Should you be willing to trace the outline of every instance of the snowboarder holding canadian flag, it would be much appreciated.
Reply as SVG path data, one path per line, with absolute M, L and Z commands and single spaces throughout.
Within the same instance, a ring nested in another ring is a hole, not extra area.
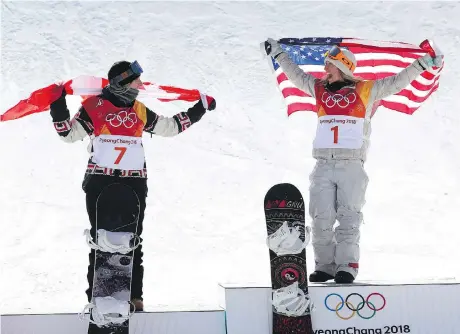
M 335 283 L 352 283 L 358 274 L 360 254 L 360 226 L 363 219 L 362 208 L 365 202 L 365 194 L 368 183 L 368 176 L 364 169 L 364 165 L 369 144 L 371 130 L 370 123 L 375 110 L 374 103 L 386 97 L 399 92 L 424 71 L 435 66 L 439 68 L 442 64 L 442 56 L 432 56 L 428 54 L 418 58 L 409 66 L 397 74 L 377 80 L 363 80 L 353 74 L 357 64 L 354 54 L 347 49 L 334 46 L 325 54 L 325 76 L 320 79 L 304 71 L 285 53 L 276 40 L 269 38 L 264 44 L 266 54 L 274 58 L 292 83 L 298 88 L 306 92 L 316 99 L 318 122 L 316 136 L 313 143 L 313 156 L 317 161 L 314 169 L 310 176 L 310 198 L 309 209 L 312 220 L 312 241 L 316 266 L 314 272 L 309 276 L 310 282 L 324 282 L 335 278 Z M 333 227 L 336 220 L 340 223 L 334 231 Z
M 137 62 L 120 61 L 112 65 L 108 73 L 109 84 L 104 87 L 101 94 L 92 96 L 83 101 L 81 108 L 71 121 L 65 98 L 66 92 L 64 88 L 61 97 L 50 105 L 50 111 L 55 128 L 62 140 L 69 143 L 81 140 L 88 135 L 91 139 L 90 156 L 83 183 L 83 189 L 86 194 L 86 205 L 91 227 L 91 237 L 95 239 L 96 213 L 96 201 L 103 188 L 113 183 L 120 183 L 128 185 L 134 189 L 140 201 L 140 213 L 137 231 L 137 236 L 141 236 L 147 193 L 147 171 L 142 142 L 142 135 L 144 131 L 153 134 L 166 137 L 178 135 L 200 120 L 207 110 L 214 110 L 217 102 L 212 97 L 202 94 L 200 100 L 185 112 L 181 112 L 172 117 L 160 116 L 136 99 L 143 84 L 140 77 L 143 70 Z M 134 250 L 131 295 L 131 300 L 138 311 L 143 309 L 142 286 L 143 288 L 142 244 Z M 92 249 L 89 258 L 90 262 L 87 275 L 89 287 L 86 292 L 89 300 L 91 300 L 95 257 Z

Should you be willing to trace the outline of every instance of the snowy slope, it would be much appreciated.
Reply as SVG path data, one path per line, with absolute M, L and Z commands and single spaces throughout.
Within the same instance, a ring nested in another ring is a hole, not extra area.
M 1 113 L 38 88 L 82 74 L 105 76 L 111 64 L 120 59 L 138 60 L 144 69 L 143 79 L 186 88 L 197 88 L 217 98 L 217 109 L 206 114 L 200 122 L 178 137 L 168 138 L 144 136 L 149 170 L 149 192 L 143 236 L 145 257 L 144 298 L 149 311 L 161 307 L 211 307 L 217 304 L 217 282 L 253 283 L 268 286 L 270 281 L 262 203 L 265 192 L 273 184 L 286 181 L 296 183 L 308 202 L 308 177 L 314 164 L 310 151 L 317 117 L 311 113 L 297 113 L 288 119 L 282 99 L 266 61 L 259 53 L 259 43 L 268 37 L 346 36 L 417 43 L 426 38 L 434 38 L 447 56 L 439 91 L 413 117 L 387 111 L 375 115 L 369 157 L 366 167 L 370 178 L 362 232 L 361 280 L 426 280 L 459 277 L 458 248 L 460 197 L 460 145 L 457 132 L 460 127 L 460 114 L 455 97 L 460 89 L 459 27 L 460 5 L 456 2 L 98 2 L 1 2 Z M 2 313 L 77 312 L 86 304 L 87 249 L 82 232 L 88 225 L 81 183 L 87 159 L 87 140 L 70 145 L 59 140 L 47 112 L 0 124 L 0 173 L 1 279 L 0 304 Z M 151 100 L 143 100 L 160 114 L 171 115 L 189 106 L 185 103 L 161 103 Z M 68 97 L 72 115 L 78 108 L 78 98 Z M 309 267 L 313 268 L 312 249 L 308 245 Z

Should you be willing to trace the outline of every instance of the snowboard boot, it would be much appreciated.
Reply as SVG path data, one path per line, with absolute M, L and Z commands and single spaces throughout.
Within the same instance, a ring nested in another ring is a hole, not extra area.
M 322 271 L 314 271 L 314 272 L 310 274 L 309 279 L 310 282 L 325 282 L 329 280 L 334 279 L 334 276 Z
M 336 283 L 341 284 L 348 284 L 353 283 L 354 279 L 355 279 L 351 273 L 343 271 L 338 271 L 336 274 L 334 279 Z

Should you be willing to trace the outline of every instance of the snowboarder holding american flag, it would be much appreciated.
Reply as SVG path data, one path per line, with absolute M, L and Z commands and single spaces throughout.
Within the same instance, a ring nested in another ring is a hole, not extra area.
M 313 156 L 317 161 L 311 176 L 309 212 L 312 220 L 312 241 L 316 266 L 309 278 L 310 282 L 323 282 L 334 279 L 336 283 L 352 283 L 358 274 L 360 254 L 360 226 L 363 219 L 362 208 L 365 202 L 365 194 L 369 180 L 364 165 L 369 144 L 371 129 L 371 120 L 379 100 L 399 92 L 423 72 L 432 68 L 442 66 L 442 56 L 427 54 L 418 58 L 410 65 L 397 74 L 376 80 L 364 80 L 354 75 L 357 64 L 356 56 L 348 49 L 334 45 L 323 55 L 325 76 L 318 78 L 300 68 L 281 47 L 279 41 L 269 38 L 263 44 L 266 54 L 274 58 L 290 81 L 299 89 L 316 99 L 316 111 L 318 118 L 318 124 L 313 146 Z M 336 220 L 340 223 L 334 230 L 333 226 Z

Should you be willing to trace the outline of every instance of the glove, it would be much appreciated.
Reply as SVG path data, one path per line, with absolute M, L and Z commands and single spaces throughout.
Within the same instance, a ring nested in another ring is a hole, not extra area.
M 214 98 L 208 95 L 204 94 L 203 95 L 200 91 L 201 101 L 202 103 L 204 108 L 207 110 L 214 110 L 216 107 L 216 102 Z
M 60 86 L 57 87 L 61 88 L 62 87 L 62 92 L 60 96 L 58 98 L 51 102 L 50 106 L 53 107 L 62 108 L 62 107 L 66 108 L 66 102 L 65 98 L 67 94 L 65 89 L 64 85 Z
M 60 96 L 55 100 L 50 103 L 50 113 L 54 122 L 59 122 L 63 121 L 68 118 L 69 118 L 69 111 L 67 107 L 65 98 L 67 94 L 64 85 L 58 87 L 62 87 L 62 92 Z
M 429 54 L 427 54 L 417 59 L 421 67 L 425 70 L 426 70 L 435 66 L 437 67 L 441 67 L 442 65 L 442 56 L 437 56 L 433 57 Z
M 283 52 L 282 48 L 280 47 L 278 42 L 275 40 L 271 38 L 269 38 L 264 42 L 264 46 L 266 54 L 275 58 L 280 54 Z
M 63 99 L 64 101 L 67 94 L 65 88 L 65 86 L 64 85 L 60 85 L 55 89 L 61 88 L 62 90 L 62 92 L 60 96 L 53 101 L 50 102 L 52 103 L 58 102 L 62 102 Z M 57 91 L 56 92 L 57 94 Z
M 62 93 L 60 98 L 65 98 L 65 97 L 67 94 L 66 90 L 64 85 L 62 85 Z

